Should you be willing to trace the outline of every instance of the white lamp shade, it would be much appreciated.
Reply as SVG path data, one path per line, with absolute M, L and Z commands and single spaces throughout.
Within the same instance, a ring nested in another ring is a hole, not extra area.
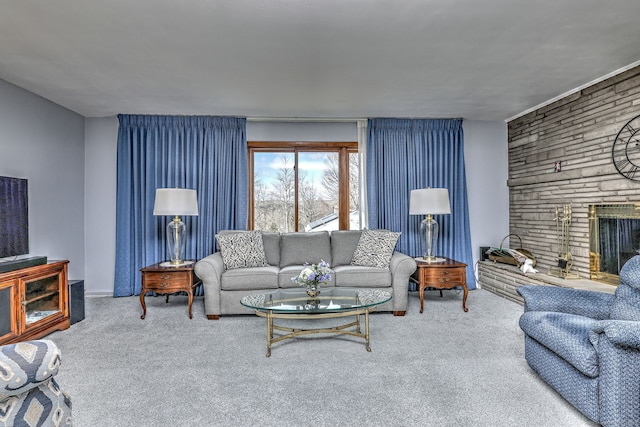
M 420 189 L 412 190 L 410 194 L 410 202 L 409 215 L 425 215 L 429 214 L 433 215 L 438 214 L 451 214 L 448 189 L 444 188 L 427 188 L 425 189 Z
M 197 195 L 195 190 L 190 189 L 168 188 L 159 188 L 156 191 L 153 215 L 160 216 L 164 215 L 171 216 L 197 216 L 198 212 Z

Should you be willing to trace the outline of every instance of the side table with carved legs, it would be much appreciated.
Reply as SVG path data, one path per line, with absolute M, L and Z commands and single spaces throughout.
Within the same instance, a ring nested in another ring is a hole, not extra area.
M 420 308 L 420 313 L 423 313 L 424 303 L 424 290 L 428 287 L 440 290 L 441 297 L 443 289 L 452 289 L 458 286 L 462 287 L 464 293 L 462 304 L 463 311 L 467 312 L 466 302 L 468 294 L 468 290 L 466 282 L 466 264 L 445 257 L 442 262 L 429 262 L 416 260 L 418 267 L 410 279 L 419 286 Z
M 143 312 L 140 319 L 144 319 L 146 314 L 145 294 L 149 292 L 154 292 L 161 295 L 166 295 L 166 301 L 167 303 L 170 295 L 181 291 L 186 292 L 188 299 L 188 314 L 190 319 L 192 319 L 193 290 L 200 282 L 194 274 L 194 262 L 192 261 L 178 266 L 165 265 L 168 263 L 159 263 L 148 266 L 141 269 L 142 277 L 142 289 L 139 297 Z

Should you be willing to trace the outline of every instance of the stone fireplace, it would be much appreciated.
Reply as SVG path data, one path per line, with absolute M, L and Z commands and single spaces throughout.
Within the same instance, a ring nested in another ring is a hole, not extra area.
M 590 278 L 597 281 L 615 285 L 619 284 L 619 273 L 624 263 L 634 256 L 640 253 L 640 204 L 596 204 L 589 206 L 589 244 Z
M 507 298 L 522 302 L 516 291 L 517 286 L 525 284 L 547 285 L 614 292 L 619 280 L 618 274 L 623 263 L 640 250 L 640 179 L 629 179 L 619 173 L 612 159 L 612 147 L 617 135 L 627 122 L 640 115 L 640 65 L 597 82 L 509 120 L 507 124 L 509 172 L 507 182 L 509 194 L 509 222 L 508 233 L 518 235 L 522 241 L 522 247 L 536 255 L 538 273 L 524 275 L 517 267 L 483 261 L 478 263 L 478 281 L 485 287 Z M 559 265 L 558 258 L 566 249 L 561 248 L 554 214 L 558 206 L 571 206 L 572 212 L 568 242 L 572 262 L 570 271 L 579 277 L 570 280 L 546 274 L 553 268 Z M 499 241 L 485 242 L 489 246 L 497 246 Z
M 627 122 L 640 115 L 640 65 L 596 83 L 508 121 L 508 148 L 509 176 L 507 182 L 509 193 L 509 233 L 520 235 L 524 247 L 536 255 L 538 271 L 545 273 L 558 264 L 558 257 L 563 251 L 559 244 L 554 215 L 557 206 L 571 206 L 572 218 L 569 231 L 569 250 L 572 259 L 571 272 L 599 287 L 605 286 L 615 290 L 620 268 L 629 257 L 636 254 L 640 246 L 637 241 L 637 206 L 640 202 L 640 175 L 631 180 L 619 173 L 612 159 L 612 147 L 617 135 Z M 597 215 L 590 213 L 591 205 L 600 207 Z M 594 230 L 594 239 L 590 235 L 590 229 Z M 559 161 L 562 169 L 554 167 Z

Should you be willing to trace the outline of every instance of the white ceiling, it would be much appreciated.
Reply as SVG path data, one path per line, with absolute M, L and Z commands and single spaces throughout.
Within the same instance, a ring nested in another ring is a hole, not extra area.
M 248 117 L 331 118 L 382 117 L 458 117 L 480 120 L 503 120 L 640 60 L 640 0 L 157 0 L 0 0 L 0 77 L 87 117 L 111 116 L 119 113 L 236 115 Z

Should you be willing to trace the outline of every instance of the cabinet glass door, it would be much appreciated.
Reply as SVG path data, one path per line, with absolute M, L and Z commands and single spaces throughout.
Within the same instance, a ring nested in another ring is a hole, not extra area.
M 25 281 L 25 299 L 23 303 L 25 310 L 25 320 L 27 328 L 32 325 L 41 320 L 51 316 L 56 315 L 63 311 L 62 300 L 60 296 L 59 281 L 58 273 L 53 275 L 44 277 L 29 281 Z
M 12 303 L 16 297 L 17 282 L 12 282 L 0 284 L 0 342 L 4 342 L 9 339 L 16 337 L 18 334 L 15 318 L 15 311 Z

